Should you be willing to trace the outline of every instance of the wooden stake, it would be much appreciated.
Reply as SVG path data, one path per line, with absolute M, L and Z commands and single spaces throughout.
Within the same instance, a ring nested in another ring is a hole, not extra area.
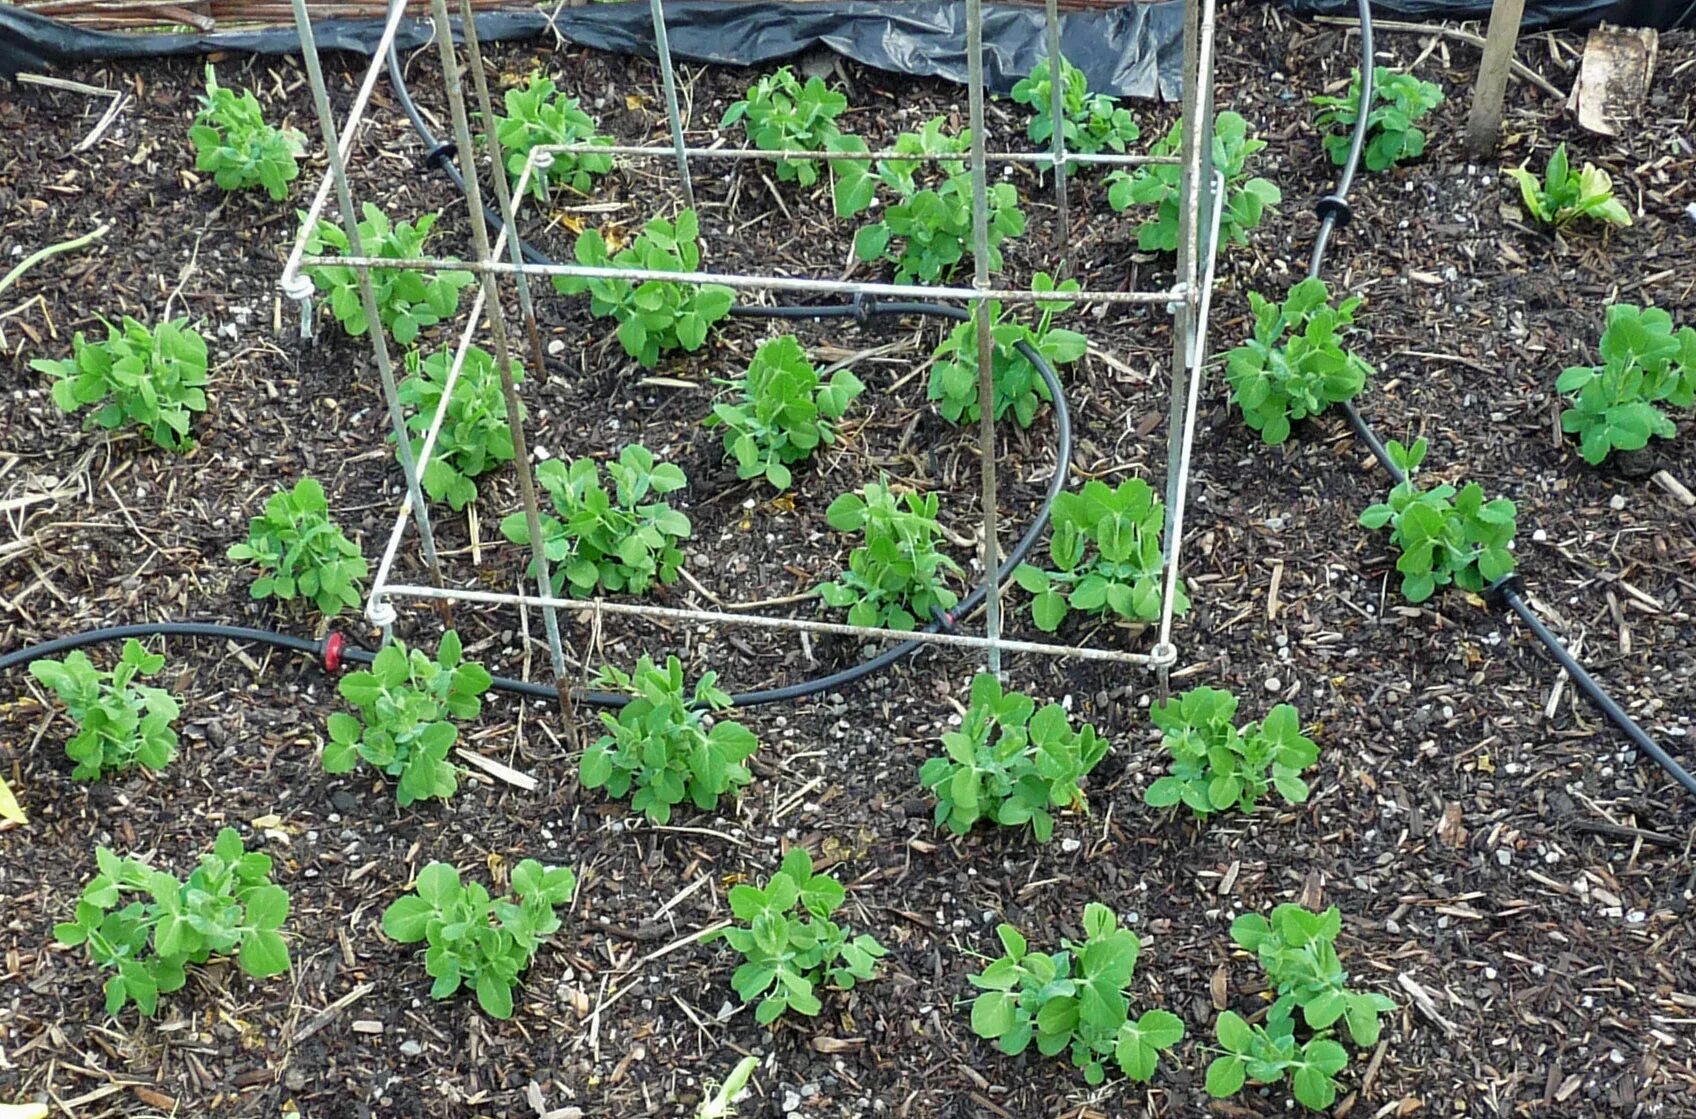
M 1478 77 L 1474 87 L 1467 127 L 1467 147 L 1473 158 L 1485 158 L 1495 151 L 1499 135 L 1506 85 L 1523 15 L 1524 0 L 1493 0 L 1492 11 Z

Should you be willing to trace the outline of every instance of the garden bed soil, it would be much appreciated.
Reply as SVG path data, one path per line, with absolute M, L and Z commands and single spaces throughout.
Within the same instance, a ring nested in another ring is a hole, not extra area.
M 1217 1007 L 1259 1008 L 1261 970 L 1230 947 L 1230 918 L 1288 900 L 1342 908 L 1344 965 L 1400 1004 L 1381 1043 L 1347 1068 L 1338 1114 L 1696 1114 L 1689 800 L 1579 699 L 1526 631 L 1458 591 L 1403 605 L 1384 537 L 1355 524 L 1388 483 L 1337 415 L 1303 425 L 1286 447 L 1263 447 L 1228 409 L 1215 380 L 1201 410 L 1184 559 L 1195 609 L 1178 624 L 1176 684 L 1229 687 L 1250 715 L 1293 701 L 1323 749 L 1309 803 L 1198 823 L 1144 807 L 1140 794 L 1164 766 L 1146 715 L 1156 682 L 1126 668 L 1015 658 L 1011 680 L 1110 733 L 1115 750 L 1089 782 L 1091 814 L 1065 816 L 1047 847 L 1019 835 L 938 833 L 913 775 L 966 695 L 973 660 L 932 651 L 845 693 L 737 715 L 761 737 L 755 785 L 733 806 L 655 827 L 576 785 L 572 729 L 552 706 L 493 697 L 464 744 L 538 778 L 534 793 L 473 777 L 453 801 L 401 810 L 369 771 L 329 778 L 317 762 L 335 687 L 316 666 L 260 647 L 172 641 L 163 678 L 184 700 L 181 756 L 163 773 L 86 786 L 69 780 L 65 716 L 23 672 L 0 697 L 0 760 L 32 819 L 0 840 L 0 1099 L 52 1099 L 76 1115 L 561 1116 L 685 1115 L 744 1052 L 763 1057 L 744 1115 L 903 1116 L 1284 1115 L 1281 1088 L 1209 1104 L 1201 1086 Z M 218 192 L 193 166 L 185 139 L 202 63 L 173 61 L 65 73 L 132 98 L 97 144 L 75 153 L 105 103 L 60 90 L 15 86 L 0 103 L 0 246 L 7 259 L 110 222 L 97 246 L 41 264 L 7 293 L 0 426 L 0 650 L 101 624 L 195 618 L 310 632 L 316 617 L 248 600 L 249 574 L 223 558 L 273 488 L 311 474 L 373 560 L 398 508 L 398 477 L 368 346 L 322 318 L 309 345 L 274 287 L 316 160 L 283 205 Z M 1695 37 L 1672 33 L 1643 117 L 1617 142 L 1586 134 L 1529 86 L 1511 88 L 1502 163 L 1541 162 L 1557 140 L 1609 170 L 1638 223 L 1558 240 L 1524 224 L 1498 164 L 1470 164 L 1458 144 L 1472 49 L 1385 33 L 1380 60 L 1444 84 L 1427 155 L 1414 166 L 1359 178 L 1325 275 L 1364 298 L 1357 349 L 1378 367 L 1362 406 L 1384 437 L 1428 437 L 1430 478 L 1471 478 L 1519 505 L 1518 561 L 1541 612 L 1646 729 L 1688 763 L 1696 695 L 1696 513 L 1647 477 L 1587 467 L 1558 432 L 1554 376 L 1591 356 L 1608 302 L 1652 302 L 1696 324 Z M 660 599 L 700 607 L 796 595 L 840 568 L 848 543 L 822 522 L 829 499 L 879 476 L 941 492 L 952 555 L 969 564 L 977 521 L 975 432 L 951 428 L 926 403 L 924 365 L 946 324 L 798 327 L 820 363 L 849 359 L 868 386 L 842 433 L 783 499 L 736 479 L 698 419 L 774 326 L 734 319 L 702 354 L 639 370 L 579 300 L 544 295 L 539 314 L 556 356 L 525 388 L 538 454 L 605 457 L 635 439 L 688 470 L 689 572 Z M 52 939 L 103 843 L 183 873 L 227 823 L 255 837 L 293 897 L 291 975 L 258 984 L 221 965 L 199 969 L 152 1021 L 102 1012 L 97 970 Z M 1065 1062 L 1003 1057 L 971 1034 L 963 1004 L 1002 919 L 1046 945 L 1076 935 L 1086 901 L 1109 903 L 1146 941 L 1132 1005 L 1174 1010 L 1190 1031 L 1151 1085 L 1087 1086 Z M 1343 30 L 1239 5 L 1221 27 L 1218 98 L 1271 142 L 1256 167 L 1284 190 L 1285 206 L 1222 262 L 1213 343 L 1223 349 L 1246 333 L 1248 289 L 1277 294 L 1300 275 L 1331 176 L 1306 100 L 1345 83 L 1356 44 Z M 380 912 L 432 858 L 499 880 L 523 857 L 573 865 L 584 883 L 563 931 L 528 971 L 512 1021 L 485 1018 L 467 997 L 432 1003 L 420 954 L 379 934 Z M 886 977 L 767 1030 L 735 1002 L 729 949 L 691 937 L 726 917 L 729 886 L 765 878 L 800 843 L 851 886 L 846 921 L 890 947 Z M 124 314 L 192 316 L 212 343 L 213 382 L 193 453 L 178 457 L 58 414 L 29 358 L 64 356 L 72 333 Z M 1169 325 L 1158 311 L 1075 311 L 1094 351 L 1063 376 L 1077 428 L 1074 479 L 1161 478 Z M 744 165 L 698 169 L 708 268 L 844 274 L 852 231 L 824 201 Z M 767 686 L 853 663 L 858 642 L 607 620 L 590 664 L 675 652 L 736 690 Z M 662 139 L 664 113 L 651 63 L 536 45 L 490 51 L 501 87 L 542 66 L 624 143 Z M 356 193 L 402 215 L 445 208 L 443 248 L 464 247 L 464 206 L 444 181 L 417 174 L 418 145 L 383 87 L 358 145 Z M 1155 285 L 1168 262 L 1134 250 L 1134 221 L 1109 212 L 1099 174 L 1083 174 L 1073 196 L 1072 265 L 1087 287 Z M 526 558 L 497 532 L 516 500 L 509 471 L 482 485 L 478 516 L 436 514 L 450 579 L 512 590 Z M 667 163 L 623 167 L 585 210 L 558 196 L 526 219 L 536 241 L 561 256 L 583 220 L 634 226 L 677 194 Z M 937 113 L 964 115 L 963 89 L 848 68 L 849 128 L 883 141 Z M 454 615 L 472 653 L 495 670 L 540 678 L 537 619 L 460 605 Z M 1026 524 L 1054 467 L 1050 414 L 1004 439 L 1003 525 Z M 297 63 L 228 57 L 219 71 L 316 134 Z M 703 142 L 751 73 L 683 67 L 691 139 Z M 1007 254 L 1014 283 L 1047 264 L 1054 231 L 1048 190 L 1019 171 L 1032 228 Z M 1553 33 L 1521 52 L 1562 86 L 1574 79 L 1578 37 Z M 1648 466 L 1696 487 L 1689 432 L 1652 450 Z M 1151 635 L 1072 621 L 1066 639 L 1146 649 Z M 434 51 L 408 63 L 421 103 L 441 116 Z M 360 60 L 337 56 L 328 67 L 338 108 L 350 101 Z M 407 606 L 399 631 L 432 643 L 434 614 Z M 1017 137 L 1023 110 L 1000 101 L 989 112 L 999 137 Z M 1165 129 L 1172 108 L 1135 105 L 1147 141 Z M 425 579 L 410 537 L 399 571 Z

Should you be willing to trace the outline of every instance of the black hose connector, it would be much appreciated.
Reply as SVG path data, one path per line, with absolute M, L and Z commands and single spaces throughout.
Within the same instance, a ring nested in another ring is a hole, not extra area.
M 427 151 L 422 160 L 422 166 L 426 173 L 438 171 L 455 159 L 457 155 L 457 146 L 452 140 L 444 140 L 436 144 Z
M 1345 197 L 1339 193 L 1334 193 L 1321 198 L 1315 205 L 1315 213 L 1323 220 L 1330 217 L 1337 228 L 1347 227 L 1352 219 L 1352 209 Z
M 1511 610 L 1509 595 L 1523 599 L 1525 591 L 1524 581 L 1517 572 L 1510 572 L 1492 583 L 1484 589 L 1482 596 L 1488 607 L 1494 612 L 1507 612 Z

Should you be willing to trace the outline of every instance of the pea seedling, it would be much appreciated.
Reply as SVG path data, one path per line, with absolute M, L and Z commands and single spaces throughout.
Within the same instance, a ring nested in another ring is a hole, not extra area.
M 288 194 L 288 184 L 299 176 L 299 159 L 304 153 L 304 136 L 296 130 L 275 128 L 266 122 L 261 108 L 253 92 L 219 86 L 213 65 L 206 65 L 206 91 L 188 138 L 197 150 L 196 170 L 213 173 L 215 183 L 226 192 L 262 187 L 273 201 L 282 201 Z
M 422 330 L 452 318 L 458 309 L 460 291 L 476 282 L 471 271 L 448 270 L 427 274 L 412 269 L 373 267 L 370 272 L 380 324 L 402 345 L 412 345 Z M 362 208 L 364 219 L 357 224 L 362 246 L 367 256 L 390 259 L 415 259 L 425 257 L 425 245 L 441 214 L 425 213 L 414 222 L 392 222 L 380 208 L 367 201 Z M 326 295 L 333 315 L 350 336 L 363 336 L 369 327 L 355 269 L 350 265 L 312 265 L 303 270 Z M 342 227 L 321 218 L 306 241 L 306 253 L 318 255 L 349 255 L 349 241 Z
M 1696 403 L 1696 329 L 1687 326 L 1675 331 L 1670 315 L 1662 309 L 1617 303 L 1607 309 L 1607 323 L 1598 347 L 1603 365 L 1568 367 L 1556 381 L 1556 389 L 1568 397 L 1561 419 L 1562 431 L 1580 436 L 1580 453 L 1589 464 L 1599 465 L 1614 451 L 1633 451 L 1645 448 L 1652 437 L 1673 438 L 1678 428 L 1659 406 L 1662 402 L 1685 409 Z
M 1381 171 L 1423 155 L 1427 135 L 1415 125 L 1445 99 L 1439 85 L 1382 67 L 1373 68 L 1373 97 L 1367 123 L 1367 136 L 1361 159 L 1369 171 Z M 1361 76 L 1357 67 L 1345 95 L 1313 97 L 1313 104 L 1321 109 L 1315 124 L 1325 134 L 1323 146 L 1334 164 L 1342 167 L 1352 146 L 1352 133 L 1360 115 Z
M 1107 754 L 1108 744 L 1088 723 L 1075 732 L 1062 705 L 1050 702 L 1039 710 L 1027 695 L 1004 692 L 995 676 L 985 673 L 973 679 L 969 707 L 958 729 L 943 733 L 944 755 L 929 758 L 920 769 L 918 781 L 936 797 L 935 823 L 963 836 L 981 819 L 1012 827 L 1030 826 L 1037 841 L 1047 843 L 1053 834 L 1053 810 L 1088 807 L 1080 783 Z
M 818 585 L 819 596 L 831 607 L 848 608 L 848 622 L 852 625 L 910 631 L 937 613 L 954 608 L 959 596 L 942 581 L 947 574 L 963 574 L 959 564 L 936 549 L 935 540 L 941 533 L 937 519 L 938 495 L 907 493 L 898 496 L 886 483 L 869 483 L 860 494 L 842 494 L 826 510 L 827 523 L 840 533 L 863 532 L 864 543 L 851 551 L 848 568 L 835 580 Z
M 1155 780 L 1143 796 L 1152 807 L 1169 807 L 1182 802 L 1200 819 L 1233 808 L 1248 813 L 1273 788 L 1289 804 L 1305 803 L 1310 790 L 1299 774 L 1317 761 L 1317 746 L 1301 733 L 1299 714 L 1288 704 L 1275 705 L 1262 722 L 1250 722 L 1239 728 L 1233 724 L 1238 699 L 1227 692 L 1203 686 L 1155 704 L 1150 712 L 1153 723 L 1163 731 L 1163 746 L 1173 757 L 1171 774 Z
M 1611 179 L 1607 172 L 1591 163 L 1576 171 L 1571 168 L 1564 142 L 1550 156 L 1542 182 L 1524 166 L 1505 170 L 1518 184 L 1527 215 L 1533 220 L 1560 230 L 1581 218 L 1590 218 L 1616 226 L 1628 226 L 1633 223 L 1629 211 L 1614 195 Z
M 193 445 L 189 433 L 192 414 L 206 411 L 207 347 L 202 336 L 187 326 L 187 318 L 164 322 L 152 328 L 126 315 L 118 326 L 106 322 L 107 340 L 90 344 L 79 330 L 73 337 L 73 357 L 67 360 L 32 359 L 30 368 L 53 377 L 52 397 L 57 408 L 72 414 L 90 405 L 99 405 L 87 423 L 110 431 L 129 423 L 147 431 L 157 446 L 179 452 Z
M 709 671 L 698 680 L 692 695 L 685 690 L 682 663 L 676 656 L 669 657 L 663 670 L 644 654 L 630 674 L 610 665 L 602 669 L 596 686 L 630 696 L 630 701 L 615 713 L 601 712 L 601 721 L 608 732 L 587 749 L 580 765 L 580 781 L 588 789 L 605 788 L 615 799 L 630 796 L 631 807 L 662 826 L 670 821 L 673 808 L 687 799 L 704 812 L 717 808 L 722 797 L 750 784 L 751 775 L 745 761 L 759 748 L 755 735 L 739 723 L 721 717 L 708 724 L 708 714 L 723 711 L 730 706 L 730 696 L 717 686 L 717 673 Z
M 1064 144 L 1067 151 L 1094 154 L 1107 149 L 1122 154 L 1140 135 L 1139 127 L 1129 110 L 1118 105 L 1116 99 L 1105 93 L 1089 93 L 1087 75 L 1062 57 L 1060 62 L 1065 84 L 1062 94 L 1062 110 L 1064 117 Z M 1034 67 L 1029 76 L 1016 83 L 1011 91 L 1014 102 L 1029 106 L 1034 114 L 1027 125 L 1027 134 L 1036 144 L 1048 144 L 1053 136 L 1051 63 L 1046 57 Z M 1038 165 L 1046 169 L 1051 163 Z
M 497 136 L 509 174 L 516 180 L 533 148 L 544 146 L 584 144 L 612 144 L 611 138 L 599 134 L 595 120 L 582 108 L 578 100 L 559 91 L 550 78 L 534 73 L 524 85 L 506 90 L 504 97 L 505 116 L 495 117 Z M 550 162 L 534 165 L 528 185 L 529 193 L 538 201 L 546 201 L 549 186 L 561 185 L 580 195 L 590 194 L 595 178 L 612 171 L 612 156 L 594 152 L 552 152 Z
M 187 964 L 205 964 L 213 955 L 233 955 L 242 973 L 260 980 L 288 972 L 288 948 L 279 930 L 288 917 L 291 899 L 285 890 L 269 881 L 273 862 L 267 854 L 246 851 L 237 830 L 225 827 L 185 882 L 134 857 L 121 859 L 105 846 L 96 849 L 98 873 L 86 884 L 72 921 L 55 925 L 54 936 L 64 946 L 86 945 L 92 961 L 117 973 L 104 983 L 106 1013 L 115 1015 L 131 1000 L 146 1017 L 155 1014 L 159 995 L 172 993 L 185 985 Z
M 836 119 L 847 108 L 847 97 L 828 88 L 820 77 L 812 76 L 803 84 L 788 66 L 782 66 L 771 74 L 763 76 L 748 88 L 744 98 L 731 104 L 720 121 L 721 130 L 740 123 L 752 145 L 764 151 L 827 151 L 841 135 Z M 819 172 L 817 161 L 803 159 L 780 159 L 774 164 L 778 181 L 797 181 L 803 188 L 815 185 Z
M 839 369 L 825 385 L 793 334 L 766 341 L 758 348 L 744 376 L 725 382 L 741 399 L 718 403 L 703 422 L 706 427 L 723 426 L 725 454 L 736 462 L 739 479 L 763 478 L 781 492 L 792 483 L 791 466 L 809 458 L 819 446 L 835 444 L 835 421 L 841 418 L 850 403 L 864 391 L 864 384 L 848 369 Z
M 368 566 L 357 545 L 348 539 L 330 516 L 325 491 L 317 480 L 303 477 L 291 490 L 280 490 L 268 498 L 263 515 L 251 519 L 249 539 L 228 548 L 227 559 L 257 567 L 262 573 L 250 586 L 250 596 L 256 600 L 274 597 L 287 603 L 301 598 L 312 602 L 323 615 L 330 617 L 359 604 Z
M 479 882 L 463 883 L 455 866 L 433 861 L 418 873 L 414 891 L 395 900 L 384 912 L 381 924 L 386 935 L 401 944 L 427 943 L 426 971 L 433 979 L 431 998 L 448 999 L 465 984 L 474 990 L 479 1007 L 494 1018 L 507 1019 L 513 1015 L 515 989 L 542 944 L 562 926 L 557 909 L 570 903 L 576 891 L 576 875 L 567 867 L 546 867 L 535 859 L 523 859 L 511 870 L 512 895 L 498 899 Z
M 1451 584 L 1475 593 L 1515 570 L 1511 545 L 1516 531 L 1516 509 L 1512 502 L 1502 498 L 1486 501 L 1481 486 L 1470 482 L 1459 490 L 1446 483 L 1421 492 L 1414 484 L 1412 477 L 1427 453 L 1427 441 L 1421 437 L 1409 448 L 1392 439 L 1386 444 L 1390 457 L 1406 474 L 1408 479 L 1393 488 L 1386 503 L 1374 504 L 1364 511 L 1359 522 L 1369 529 L 1391 526 L 1391 542 L 1402 551 L 1396 566 L 1402 576 L 1401 591 L 1410 603 L 1427 601 L 1438 588 Z
M 1072 609 L 1096 615 L 1112 614 L 1133 621 L 1152 621 L 1160 616 L 1164 505 L 1142 479 L 1125 479 L 1116 489 L 1093 479 L 1079 491 L 1059 493 L 1053 504 L 1049 551 L 1054 570 L 1048 571 L 1023 562 L 1013 571 L 1015 581 L 1034 596 L 1031 605 L 1033 623 L 1046 632 L 1055 632 Z M 1189 608 L 1182 582 L 1178 583 L 1173 612 L 1181 614 Z
M 1266 213 L 1282 201 L 1281 191 L 1272 181 L 1248 176 L 1247 159 L 1267 146 L 1265 140 L 1248 138 L 1246 119 L 1232 110 L 1217 115 L 1211 153 L 1213 168 L 1224 174 L 1226 195 L 1217 233 L 1217 248 L 1248 243 L 1248 233 L 1259 225 Z M 1138 247 L 1146 251 L 1176 251 L 1178 240 L 1181 167 L 1163 164 L 1140 167 L 1133 173 L 1120 170 L 1107 176 L 1109 205 L 1118 213 L 1134 205 L 1152 205 L 1158 208 L 1154 217 L 1144 221 L 1137 230 Z M 1150 155 L 1167 156 L 1178 154 L 1181 146 L 1182 121 L 1150 147 Z
M 715 934 L 745 958 L 732 977 L 732 985 L 745 1004 L 760 1000 L 754 1017 L 763 1025 L 769 1025 L 789 1009 L 810 1017 L 818 1014 L 823 1006 L 815 990 L 827 984 L 843 991 L 876 977 L 877 961 L 888 953 L 869 933 L 856 936 L 830 919 L 847 898 L 843 886 L 828 874 L 814 872 L 812 860 L 805 850 L 796 846 L 785 855 L 779 871 L 762 887 L 739 885 L 731 888 L 728 900 L 737 923 Z
M 478 346 L 469 346 L 429 461 L 420 480 L 425 492 L 435 501 L 445 500 L 457 512 L 477 498 L 475 479 L 514 458 L 514 442 L 508 419 L 500 376 L 492 355 Z M 442 350 L 423 360 L 416 350 L 408 352 L 404 361 L 407 375 L 398 387 L 399 402 L 413 410 L 406 424 L 418 436 L 410 441 L 414 462 L 421 453 L 423 439 L 441 403 L 452 359 L 451 351 Z M 523 382 L 523 368 L 513 360 L 510 374 L 515 385 Z M 519 412 L 522 419 L 526 410 L 520 400 Z
M 666 586 L 676 581 L 684 558 L 678 542 L 688 539 L 693 529 L 687 516 L 656 497 L 682 489 L 688 482 L 680 467 L 658 461 L 644 446 L 627 444 L 616 461 L 605 465 L 614 486 L 613 495 L 606 492 L 595 460 L 580 458 L 568 465 L 554 458 L 537 466 L 535 479 L 550 494 L 558 516 L 542 515 L 540 521 L 546 553 L 551 563 L 554 594 L 569 586 L 572 594 L 585 598 L 595 591 L 644 593 L 656 582 Z M 501 531 L 512 543 L 530 545 L 529 525 L 523 513 L 513 513 L 501 521 Z M 538 575 L 533 562 L 528 570 L 532 578 Z
M 1119 927 L 1116 915 L 1107 906 L 1093 902 L 1084 906 L 1084 941 L 1063 941 L 1061 950 L 1050 954 L 1030 951 L 1026 938 L 1012 924 L 1000 924 L 996 931 L 1005 953 L 969 980 L 983 992 L 972 1002 L 971 1027 L 978 1036 L 995 1040 L 1001 1052 L 1014 1056 L 1024 1053 L 1034 1039 L 1044 1057 L 1066 1052 L 1090 1085 L 1100 1084 L 1106 1077 L 1105 1061 L 1112 1060 L 1129 1079 L 1145 1083 L 1153 1078 L 1160 1054 L 1181 1042 L 1185 1032 L 1181 1019 L 1166 1010 L 1152 1009 L 1132 1020 L 1127 996 L 1142 947 L 1135 933 Z
M 109 671 L 98 670 L 81 650 L 71 651 L 62 661 L 44 658 L 30 662 L 29 673 L 58 696 L 78 731 L 65 744 L 66 755 L 76 764 L 71 774 L 74 780 L 91 781 L 139 766 L 152 770 L 164 769 L 176 752 L 178 737 L 171 725 L 180 715 L 180 706 L 166 689 L 137 684 L 138 679 L 157 674 L 166 663 L 163 654 L 148 654 L 138 639 L 126 639 L 118 663 Z
M 479 697 L 491 687 L 492 677 L 480 664 L 464 661 L 462 643 L 455 630 L 443 635 L 435 658 L 416 648 L 409 650 L 398 640 L 391 640 L 375 657 L 370 669 L 347 674 L 337 687 L 340 695 L 357 709 L 357 717 L 341 712 L 332 713 L 328 722 L 329 739 L 324 748 L 321 765 L 329 773 L 348 773 L 361 760 L 397 780 L 396 800 L 402 808 L 427 798 L 448 799 L 457 792 L 457 768 L 446 759 L 458 736 L 453 720 L 470 721 L 482 710 Z
M 1281 444 L 1290 436 L 1292 423 L 1321 413 L 1333 404 L 1353 399 L 1363 388 L 1372 368 L 1367 362 L 1343 348 L 1341 342 L 1361 301 L 1353 296 L 1332 309 L 1325 281 L 1312 276 L 1292 287 L 1281 306 L 1251 291 L 1248 296 L 1256 323 L 1252 339 L 1226 354 L 1227 379 L 1232 388 L 1231 401 L 1242 410 L 1245 423 L 1268 444 Z
M 1010 411 L 1021 428 L 1029 428 L 1042 404 L 1052 401 L 1050 389 L 1019 343 L 1041 355 L 1052 367 L 1077 362 L 1088 350 L 1088 340 L 1078 332 L 1051 326 L 1053 315 L 1074 305 L 1059 299 L 1037 303 L 1040 315 L 1036 328 L 1003 316 L 1000 302 L 991 300 L 995 416 L 998 421 Z M 927 394 L 945 418 L 955 423 L 975 423 L 979 420 L 978 381 L 978 349 L 975 317 L 955 327 L 934 352 Z M 1038 273 L 1033 280 L 1033 291 L 1063 293 L 1079 290 L 1075 278 L 1057 285 L 1048 273 Z

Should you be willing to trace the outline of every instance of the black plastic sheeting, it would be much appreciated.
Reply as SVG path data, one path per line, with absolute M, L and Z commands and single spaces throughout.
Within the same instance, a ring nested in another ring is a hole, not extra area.
M 1670 29 L 1677 27 L 1696 27 L 1696 0 L 1526 0 L 1523 28 L 1575 27 L 1584 29 L 1603 21 L 1619 26 Z M 1490 0 L 1373 0 L 1372 11 L 1378 17 L 1424 22 L 1436 22 L 1486 19 L 1492 10 Z M 1300 14 L 1356 16 L 1357 0 L 1282 0 L 1285 7 Z
M 667 29 L 674 58 L 739 66 L 765 65 L 819 47 L 881 70 L 966 81 L 964 5 L 956 0 L 831 0 L 803 4 L 748 0 L 666 0 Z M 1112 9 L 1061 13 L 1062 54 L 1088 75 L 1091 88 L 1126 97 L 1177 99 L 1181 89 L 1182 0 L 1130 5 Z M 139 35 L 85 30 L 7 5 L 0 5 L 0 75 L 43 71 L 55 63 L 230 52 L 289 55 L 300 49 L 291 27 L 197 33 Z M 993 92 L 1005 93 L 1044 56 L 1044 13 L 1038 6 L 984 6 L 985 82 Z M 654 55 L 649 4 L 632 1 L 562 9 L 551 25 L 564 39 L 586 47 L 626 54 Z M 382 21 L 333 19 L 313 24 L 320 49 L 371 54 L 380 36 Z M 478 34 L 487 41 L 551 36 L 549 16 L 537 10 L 479 14 Z M 410 20 L 401 24 L 396 44 L 409 50 L 430 41 L 430 23 Z

